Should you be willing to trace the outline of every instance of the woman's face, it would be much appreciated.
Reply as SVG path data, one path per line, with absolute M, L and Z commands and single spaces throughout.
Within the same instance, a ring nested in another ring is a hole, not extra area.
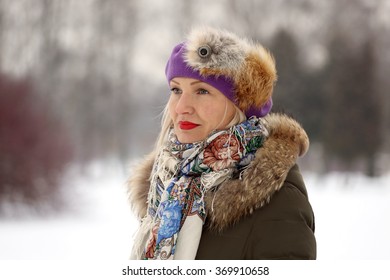
M 234 117 L 236 111 L 233 103 L 223 95 L 220 91 L 208 84 L 195 79 L 190 78 L 176 77 L 170 81 L 171 93 L 168 105 L 169 113 L 174 125 L 174 130 L 178 138 L 181 143 L 191 143 L 203 140 L 215 129 L 224 129 Z

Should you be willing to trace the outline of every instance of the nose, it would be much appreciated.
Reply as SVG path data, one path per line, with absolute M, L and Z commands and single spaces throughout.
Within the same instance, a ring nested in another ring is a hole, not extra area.
M 194 111 L 194 101 L 191 95 L 185 92 L 183 92 L 180 96 L 175 108 L 177 114 L 192 114 Z

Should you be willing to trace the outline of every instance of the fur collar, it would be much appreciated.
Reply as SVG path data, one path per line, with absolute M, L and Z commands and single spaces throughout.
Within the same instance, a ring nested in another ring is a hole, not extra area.
M 309 145 L 309 141 L 306 133 L 300 125 L 293 119 L 283 114 L 270 114 L 264 118 L 266 126 L 269 132 L 269 136 L 262 146 L 256 153 L 256 157 L 250 164 L 240 178 L 229 180 L 221 184 L 216 193 L 210 192 L 205 195 L 205 202 L 208 206 L 207 221 L 210 228 L 220 231 L 237 222 L 245 216 L 262 207 L 269 202 L 273 194 L 280 189 L 290 169 L 295 163 L 298 156 L 302 156 L 307 152 Z M 135 214 L 140 218 L 145 216 L 147 208 L 147 197 L 150 183 L 149 179 L 155 156 L 153 152 L 134 168 L 132 175 L 127 184 L 130 203 Z

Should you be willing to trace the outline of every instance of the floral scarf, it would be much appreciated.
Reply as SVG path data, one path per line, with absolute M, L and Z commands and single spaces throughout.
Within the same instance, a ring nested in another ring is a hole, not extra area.
M 155 160 L 151 180 L 151 185 L 148 197 L 148 211 L 137 234 L 133 249 L 132 258 L 139 259 L 194 259 L 199 245 L 203 225 L 206 218 L 206 206 L 204 202 L 204 194 L 209 190 L 217 187 L 223 182 L 242 172 L 253 159 L 258 148 L 262 146 L 264 139 L 269 135 L 260 118 L 253 117 L 227 130 L 213 131 L 205 141 L 187 144 L 183 144 L 178 141 L 173 129 L 169 131 L 167 144 Z

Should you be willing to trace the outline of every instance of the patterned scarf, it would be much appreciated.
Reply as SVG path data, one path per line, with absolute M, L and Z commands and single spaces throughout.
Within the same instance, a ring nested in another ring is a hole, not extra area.
M 169 131 L 167 144 L 155 160 L 151 180 L 151 185 L 148 197 L 148 211 L 137 234 L 133 249 L 132 258 L 139 259 L 194 259 L 199 245 L 203 225 L 206 218 L 206 213 L 204 199 L 204 194 L 209 190 L 217 187 L 223 182 L 242 172 L 254 158 L 257 149 L 261 146 L 268 133 L 260 119 L 253 117 L 227 130 L 213 131 L 208 138 L 200 142 L 183 144 L 178 141 L 173 129 Z

